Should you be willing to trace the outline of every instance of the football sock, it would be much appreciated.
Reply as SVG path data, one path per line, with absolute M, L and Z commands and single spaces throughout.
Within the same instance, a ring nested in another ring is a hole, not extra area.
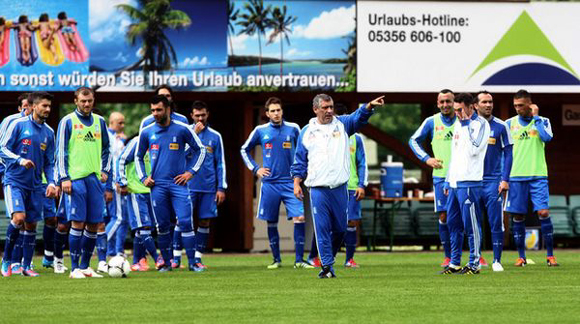
M 133 240 L 133 264 L 137 264 L 142 257 L 143 255 L 142 251 L 142 247 L 141 236 L 139 231 L 136 231 Z
M 548 257 L 553 256 L 553 225 L 550 217 L 545 217 L 547 218 L 540 218 L 541 228 L 542 234 L 546 248 Z
M 439 233 L 441 244 L 442 245 L 444 249 L 444 253 L 446 258 L 451 258 L 451 249 L 450 234 L 449 229 L 447 223 L 443 223 L 439 220 Z
M 305 223 L 294 223 L 294 232 L 295 254 L 295 262 L 302 262 L 303 260 L 304 250 L 305 228 Z
M 156 262 L 158 255 L 155 245 L 155 243 L 151 235 L 151 231 L 149 230 L 140 230 L 139 233 L 141 237 L 142 244 L 144 248 L 153 258 Z
M 197 263 L 201 263 L 202 253 L 205 252 L 206 247 L 209 236 L 210 228 L 208 227 L 198 227 L 196 235 L 196 243 L 195 262 Z
M 23 242 L 23 267 L 27 269 L 30 268 L 31 263 L 34 252 L 36 240 L 36 231 L 25 231 L 23 237 L 24 235 Z
M 25 232 L 22 228 L 19 230 L 19 234 L 14 244 L 12 254 L 11 263 L 14 264 L 19 264 L 22 262 L 23 252 L 23 246 L 24 232 Z
M 45 259 L 49 261 L 53 261 L 54 259 L 55 234 L 56 228 L 45 224 L 43 228 L 43 235 L 44 251 L 44 255 Z
M 181 232 L 182 240 L 188 260 L 188 263 L 191 267 L 195 262 L 195 247 L 196 243 L 195 232 L 192 230 L 187 232 L 183 231 Z
M 3 261 L 6 261 L 11 262 L 12 260 L 12 253 L 14 249 L 15 243 L 20 235 L 20 226 L 16 225 L 12 222 L 10 222 L 7 229 L 4 253 Z
M 514 220 L 513 223 L 513 229 L 514 241 L 519 254 L 520 259 L 521 258 L 526 258 L 525 251 L 525 224 L 524 220 L 518 221 Z
M 124 220 L 119 226 L 119 227 L 116 233 L 115 244 L 115 254 L 118 255 L 123 255 L 124 253 L 124 244 L 126 239 L 128 228 L 128 223 Z
M 166 266 L 169 265 L 170 267 L 171 253 L 171 239 L 170 232 L 168 231 L 166 232 L 159 232 L 157 236 L 158 244 L 158 246 Z
M 116 254 L 115 248 L 116 244 L 116 234 L 118 230 L 118 226 L 116 217 L 113 217 L 106 226 L 105 232 L 107 235 L 107 255 L 111 256 L 115 256 Z
M 55 239 L 54 254 L 56 258 L 63 259 L 63 252 L 68 233 L 65 231 L 66 232 L 61 232 L 57 229 L 55 233 Z
M 81 244 L 82 248 L 81 256 L 80 269 L 87 269 L 90 265 L 90 260 L 93 254 L 95 248 L 97 236 L 97 232 L 90 232 L 85 230 L 81 240 Z
M 107 251 L 107 237 L 106 232 L 101 232 L 97 233 L 97 239 L 96 246 L 98 258 L 99 261 L 106 261 Z
M 280 250 L 279 241 L 278 222 L 267 222 L 267 230 L 268 234 L 269 242 L 272 252 L 274 260 L 274 262 L 281 262 Z
M 494 258 L 494 262 L 497 262 L 496 261 L 501 263 L 501 258 L 503 247 L 503 232 L 492 232 L 492 241 Z
M 348 226 L 345 238 L 346 256 L 346 262 L 347 262 L 354 257 L 354 255 L 356 247 L 357 239 L 357 235 L 356 226 Z
M 308 260 L 312 260 L 318 256 L 318 252 L 316 240 L 316 239 L 314 232 L 313 235 L 311 243 L 311 248 L 309 253 Z
M 83 229 L 79 229 L 71 228 L 69 232 L 69 245 L 71 260 L 71 272 L 75 270 L 75 269 L 79 267 L 79 262 L 81 255 L 81 241 L 83 234 Z
M 180 226 L 175 226 L 174 229 L 172 236 L 173 238 L 173 258 L 175 263 L 180 263 L 181 261 L 181 256 L 183 248 L 182 235 L 182 233 L 179 227 Z

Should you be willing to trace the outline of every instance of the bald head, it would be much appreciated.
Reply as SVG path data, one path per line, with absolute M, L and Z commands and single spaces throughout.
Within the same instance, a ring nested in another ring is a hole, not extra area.
M 125 118 L 123 114 L 119 112 L 112 112 L 109 117 L 109 128 L 118 134 L 123 133 L 125 125 Z

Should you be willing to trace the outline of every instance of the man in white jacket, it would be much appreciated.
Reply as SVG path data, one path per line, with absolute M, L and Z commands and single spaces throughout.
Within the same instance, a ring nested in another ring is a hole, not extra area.
M 474 100 L 473 95 L 466 93 L 461 93 L 454 98 L 454 107 L 458 120 L 453 135 L 450 164 L 446 180 L 448 184 L 447 221 L 450 230 L 451 246 L 451 263 L 440 273 L 445 274 L 479 274 L 480 245 L 481 241 L 480 237 L 482 180 L 483 180 L 484 163 L 490 132 L 489 122 L 478 115 L 473 106 Z M 464 231 L 467 233 L 470 252 L 469 263 L 461 269 L 461 259 Z
M 316 116 L 300 131 L 294 162 L 291 168 L 291 173 L 294 180 L 294 195 L 302 201 L 303 194 L 300 184 L 305 178 L 304 183 L 309 189 L 317 245 L 322 265 L 322 270 L 319 274 L 318 278 L 331 278 L 336 277 L 333 268 L 334 258 L 343 241 L 347 226 L 347 213 L 348 197 L 347 184 L 350 174 L 350 162 L 349 137 L 365 124 L 373 112 L 373 107 L 384 105 L 383 96 L 363 105 L 353 113 L 349 115 L 335 116 L 333 99 L 329 96 L 324 94 L 318 94 L 313 100 L 313 109 Z

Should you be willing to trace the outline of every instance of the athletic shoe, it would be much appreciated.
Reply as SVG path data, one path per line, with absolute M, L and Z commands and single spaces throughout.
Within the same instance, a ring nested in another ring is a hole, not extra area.
M 200 261 L 201 262 L 195 262 L 195 266 L 203 269 L 206 270 L 208 269 L 208 267 Z
M 451 259 L 447 257 L 445 257 L 444 261 L 439 265 L 444 268 L 445 268 L 449 266 Z
M 4 261 L 2 261 L 1 271 L 0 271 L 2 276 L 4 277 L 8 277 L 11 276 L 12 272 L 12 270 L 10 262 Z
M 480 270 L 478 268 L 469 266 L 464 266 L 459 273 L 460 274 L 468 275 L 479 274 L 480 272 Z
M 318 257 L 313 258 L 315 259 L 309 259 L 307 262 L 313 266 L 316 267 L 321 267 L 322 265 L 320 261 L 320 258 Z
M 551 256 L 547 257 L 547 265 L 550 267 L 555 267 L 560 265 L 556 262 L 556 260 L 554 256 Z
M 156 269 L 158 270 L 165 266 L 165 263 L 163 259 L 162 258 L 158 258 L 155 264 Z
M 480 267 L 488 267 L 489 265 L 487 261 L 482 257 L 484 256 L 481 256 L 479 260 L 479 263 Z
M 86 277 L 91 278 L 103 278 L 103 276 L 94 271 L 92 268 L 88 267 L 88 268 L 80 270 L 82 274 Z
M 176 261 L 172 261 L 171 264 L 171 266 L 173 269 L 180 268 L 180 261 L 174 262 Z
M 68 270 L 67 267 L 65 267 L 63 263 L 63 259 L 55 258 L 54 261 L 54 273 L 59 274 L 63 274 Z
M 311 269 L 315 268 L 315 267 L 304 261 L 298 261 L 300 262 L 295 262 L 294 267 L 295 269 L 302 268 Z
M 158 268 L 158 272 L 167 272 L 172 271 L 172 269 L 170 265 L 163 265 Z
M 514 266 L 519 267 L 524 267 L 527 263 L 526 259 L 524 258 L 518 258 L 515 263 Z
M 19 275 L 22 273 L 22 267 L 20 263 L 15 263 L 11 265 L 12 270 L 12 274 Z
M 319 280 L 320 279 L 331 278 L 336 278 L 333 267 L 331 266 L 323 266 L 322 269 L 318 275 Z
M 282 267 L 281 263 L 276 261 L 273 262 L 273 263 L 267 266 L 267 269 L 277 269 Z
M 33 270 L 28 267 L 27 268 L 23 268 L 21 274 L 22 276 L 33 277 L 37 277 L 40 275 Z
M 42 266 L 45 268 L 54 268 L 54 262 L 47 259 L 46 256 L 44 256 L 42 262 Z
M 492 270 L 495 272 L 500 272 L 504 271 L 504 269 L 500 262 L 497 262 L 497 261 L 492 264 Z
M 140 268 L 140 264 L 138 263 L 134 263 L 136 264 L 131 265 L 130 269 L 132 270 L 130 271 L 141 271 Z
M 99 273 L 107 273 L 108 271 L 108 266 L 106 261 L 100 261 L 98 262 L 97 271 Z
M 345 267 L 350 268 L 359 268 L 359 265 L 355 262 L 353 258 L 352 258 L 345 263 Z
M 441 271 L 440 270 L 439 274 L 446 274 L 444 275 L 453 274 L 460 274 L 460 273 L 462 269 L 461 267 L 455 267 L 450 265 L 446 267 Z
M 139 261 L 140 266 L 142 270 L 140 271 L 148 271 L 149 269 L 149 265 L 146 258 L 141 258 Z
M 199 272 L 203 272 L 206 271 L 206 267 L 201 263 L 193 263 L 195 264 L 190 264 L 188 268 L 189 268 L 189 271 Z
M 76 269 L 70 273 L 69 278 L 74 279 L 82 279 L 87 277 L 83 274 L 83 272 L 78 268 Z

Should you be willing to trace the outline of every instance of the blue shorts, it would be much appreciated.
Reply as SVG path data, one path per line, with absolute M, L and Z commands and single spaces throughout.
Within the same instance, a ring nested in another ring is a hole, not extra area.
M 505 208 L 505 211 L 509 213 L 522 214 L 528 214 L 528 203 L 531 198 L 534 212 L 544 209 L 549 209 L 549 198 L 548 179 L 536 179 L 538 180 L 522 181 L 510 181 Z
M 356 191 L 354 190 L 348 190 L 349 195 L 348 199 L 348 221 L 361 219 L 361 206 L 360 201 L 356 201 L 355 195 Z
M 434 212 L 436 213 L 447 212 L 447 200 L 448 196 L 444 194 L 444 187 L 445 181 L 440 181 L 442 182 L 436 183 L 434 185 Z
M 65 199 L 66 194 L 61 194 L 58 206 L 56 210 L 56 214 L 57 220 L 59 224 L 68 224 L 68 219 L 66 215 L 66 203 L 67 199 Z
M 95 224 L 103 222 L 103 211 L 105 207 L 104 195 L 104 191 L 100 181 L 93 173 L 87 177 L 75 180 L 72 180 L 72 191 L 71 195 L 65 194 L 67 200 L 66 205 L 67 219 L 70 221 L 85 222 L 91 224 Z
M 11 185 L 4 185 L 4 194 L 7 211 L 7 217 L 12 218 L 12 214 L 17 213 L 25 213 L 25 222 L 32 223 L 42 220 L 42 211 L 45 194 L 42 189 L 34 190 L 25 189 Z
M 277 222 L 279 217 L 279 212 L 280 204 L 283 200 L 287 213 L 287 219 L 302 216 L 304 215 L 304 210 L 303 203 L 294 196 L 293 182 L 273 183 L 262 182 L 260 200 L 259 198 L 257 218 L 263 220 L 271 222 Z
M 151 203 L 151 199 L 150 194 L 146 193 L 141 194 L 137 193 L 132 193 L 127 196 L 128 198 L 127 208 L 129 217 L 129 223 L 132 230 L 140 229 L 146 227 L 152 227 L 151 215 L 153 214 Z
M 43 216 L 45 219 L 48 218 L 56 217 L 56 203 L 54 198 L 50 198 L 44 197 L 43 200 L 44 200 L 43 207 Z M 45 193 L 48 185 L 43 185 L 43 189 Z
M 151 202 L 153 210 L 153 218 L 157 226 L 158 232 L 164 233 L 169 231 L 171 224 L 171 215 L 173 214 L 177 219 L 177 224 L 182 232 L 188 232 L 194 229 L 193 223 L 192 208 L 191 200 L 187 186 L 182 186 L 172 183 L 165 183 L 161 184 L 157 183 L 151 189 Z
M 198 219 L 208 219 L 217 217 L 217 210 L 216 193 L 196 192 L 191 192 L 190 190 L 190 194 L 194 212 L 198 214 Z

